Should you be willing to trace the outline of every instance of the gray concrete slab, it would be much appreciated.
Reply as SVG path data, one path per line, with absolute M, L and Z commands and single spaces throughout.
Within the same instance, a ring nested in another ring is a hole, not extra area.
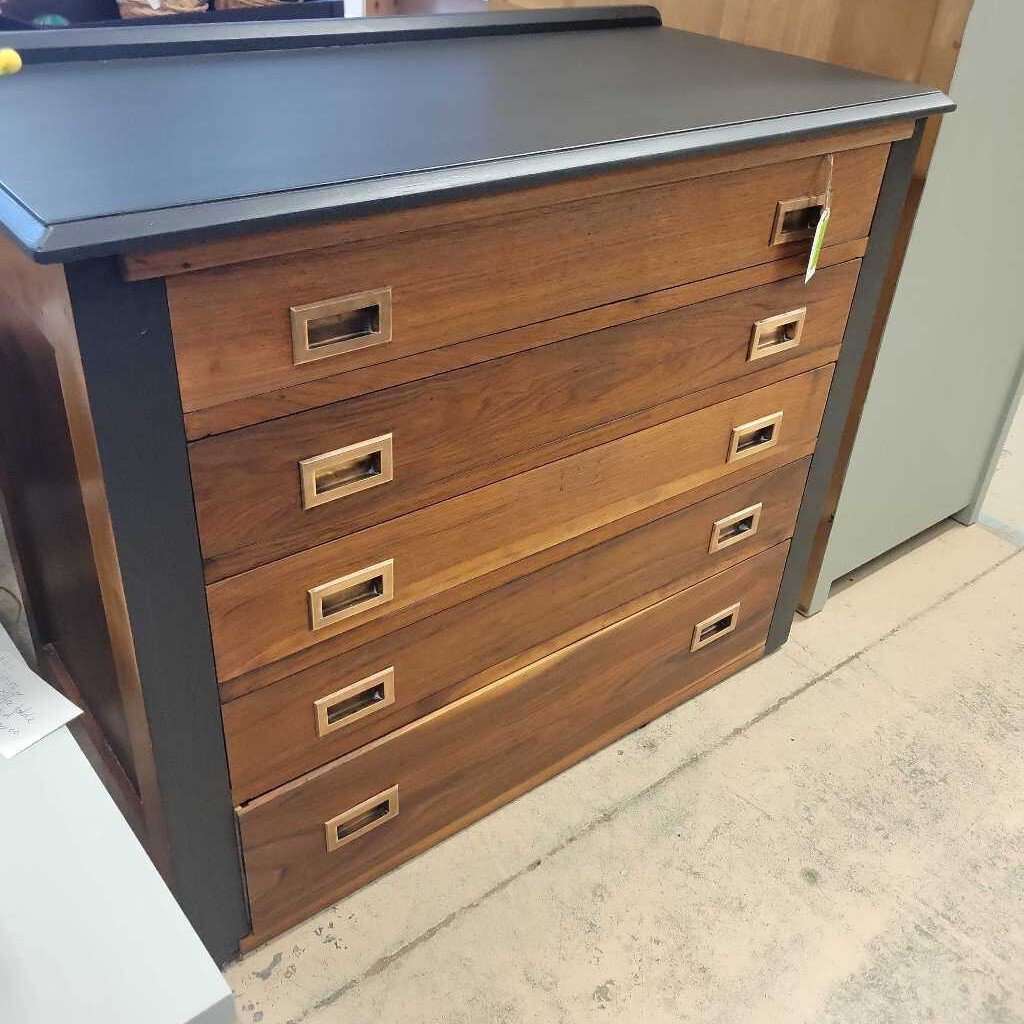
M 682 754 L 658 780 L 620 797 L 562 841 L 423 933 L 366 965 L 365 933 L 344 902 L 318 925 L 345 937 L 345 949 L 332 950 L 336 985 L 321 971 L 316 993 L 310 991 L 309 958 L 325 959 L 303 929 L 262 981 L 302 979 L 290 1007 L 269 1015 L 270 993 L 251 984 L 275 957 L 257 953 L 230 972 L 242 998 L 243 1020 L 333 1022 L 525 1022 L 581 1021 L 862 1024 L 917 1021 L 975 1024 L 1024 1020 L 1024 814 L 1020 744 L 1024 724 L 1023 555 L 1015 553 L 859 654 L 760 707 L 748 699 L 751 679 L 777 659 L 725 683 L 712 698 L 729 703 L 736 724 Z M 415 863 L 439 880 L 460 870 L 463 852 L 448 843 Z M 636 773 L 637 757 L 596 756 L 576 773 L 582 779 L 598 764 L 619 777 Z M 518 804 L 475 829 L 516 843 Z M 398 874 L 374 887 L 381 911 L 412 895 Z M 699 715 L 702 700 L 669 716 L 662 738 Z M 561 805 L 563 779 L 532 794 L 535 802 Z
M 245 1024 L 362 1024 L 583 1022 L 597 1020 L 718 1024 L 868 1024 L 1024 1022 L 1024 826 L 1021 736 L 1024 732 L 1024 553 L 1008 532 L 948 523 L 844 579 L 821 615 L 797 622 L 788 647 L 559 777 L 243 959 L 228 970 Z M 1024 515 L 1019 485 L 1024 475 L 1012 436 L 992 490 L 1003 523 Z

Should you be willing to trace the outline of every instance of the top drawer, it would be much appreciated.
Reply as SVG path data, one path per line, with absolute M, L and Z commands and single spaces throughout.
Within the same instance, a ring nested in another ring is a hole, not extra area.
M 167 289 L 183 405 L 189 411 L 290 386 L 788 256 L 808 248 L 809 242 L 797 223 L 794 241 L 778 240 L 775 219 L 781 203 L 824 193 L 828 159 L 817 157 L 597 197 L 239 265 L 168 278 Z M 889 148 L 883 145 L 835 154 L 830 244 L 867 236 Z

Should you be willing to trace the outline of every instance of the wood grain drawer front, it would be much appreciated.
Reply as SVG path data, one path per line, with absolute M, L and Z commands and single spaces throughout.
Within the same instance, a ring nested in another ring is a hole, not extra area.
M 218 675 L 226 680 L 390 613 L 421 603 L 430 614 L 428 598 L 710 481 L 721 480 L 725 489 L 732 474 L 754 466 L 751 477 L 806 455 L 812 450 L 832 373 L 830 365 L 602 445 L 208 586 L 207 593 Z M 736 431 L 780 412 L 786 417 L 767 439 L 742 448 L 739 457 L 732 456 Z M 345 604 L 324 625 L 317 625 L 311 602 L 326 587 L 336 589 Z
M 588 637 L 400 729 L 239 810 L 239 818 L 254 933 L 263 936 L 348 893 L 699 690 L 715 671 L 764 643 L 788 546 L 784 543 Z M 363 833 L 336 849 L 328 849 L 339 838 L 328 824 L 339 815 L 363 806 Z M 691 652 L 695 628 L 707 629 L 720 625 L 713 639 Z M 396 793 L 399 811 L 380 824 L 390 809 L 387 793 Z
M 168 278 L 167 290 L 184 409 L 190 411 L 316 379 L 792 255 L 809 248 L 807 239 L 776 246 L 771 242 L 778 202 L 822 192 L 827 175 L 828 159 L 818 157 L 574 201 L 526 211 L 347 244 L 327 249 Z M 831 245 L 868 235 L 888 150 L 885 145 L 838 153 L 835 159 L 833 212 L 828 238 Z M 377 304 L 338 315 L 326 313 L 317 330 L 330 356 L 305 361 L 296 357 L 295 320 L 315 303 L 352 303 L 387 293 Z
M 780 543 L 791 537 L 809 462 L 804 459 L 608 541 L 226 704 L 223 713 L 234 798 L 239 804 L 338 757 L 520 667 L 640 609 Z
M 821 271 L 809 285 L 795 278 L 719 298 L 191 444 L 190 459 L 202 545 L 209 579 L 221 579 L 329 539 L 351 533 L 587 447 L 584 432 L 676 398 L 775 365 L 779 379 L 792 358 L 816 353 L 821 364 L 835 361 L 859 269 L 859 260 Z

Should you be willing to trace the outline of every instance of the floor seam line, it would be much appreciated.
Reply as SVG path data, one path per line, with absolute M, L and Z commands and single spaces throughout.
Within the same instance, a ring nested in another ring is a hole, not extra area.
M 989 533 L 1024 550 L 1024 530 L 988 514 L 983 512 L 976 519 L 976 524 L 984 529 Z
M 379 958 L 364 971 L 321 999 L 287 1024 L 299 1024 L 313 1014 L 332 1005 L 359 984 L 382 973 L 420 945 L 428 941 L 464 914 L 468 913 L 530 873 L 580 839 L 613 820 L 621 811 L 639 802 L 768 718 L 784 707 L 898 633 L 1023 553 L 1015 550 L 943 595 L 881 636 L 862 647 L 833 666 L 819 673 L 790 693 L 784 695 L 712 744 L 688 758 L 642 789 L 609 807 L 579 829 L 544 852 L 524 867 L 498 882 L 475 899 L 452 911 L 441 920 L 391 953 Z M 730 678 L 740 678 L 742 672 Z

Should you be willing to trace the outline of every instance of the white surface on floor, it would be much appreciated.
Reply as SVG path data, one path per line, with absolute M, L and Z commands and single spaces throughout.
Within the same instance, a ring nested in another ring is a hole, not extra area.
M 593 757 L 243 959 L 229 969 L 243 1024 L 426 1024 L 567 1024 L 595 1020 L 650 1024 L 874 1024 L 1024 1022 L 1024 617 L 1024 539 L 1024 454 L 1019 417 L 991 491 L 991 514 L 1000 530 L 945 524 L 842 582 L 819 617 L 797 621 L 788 647 Z

